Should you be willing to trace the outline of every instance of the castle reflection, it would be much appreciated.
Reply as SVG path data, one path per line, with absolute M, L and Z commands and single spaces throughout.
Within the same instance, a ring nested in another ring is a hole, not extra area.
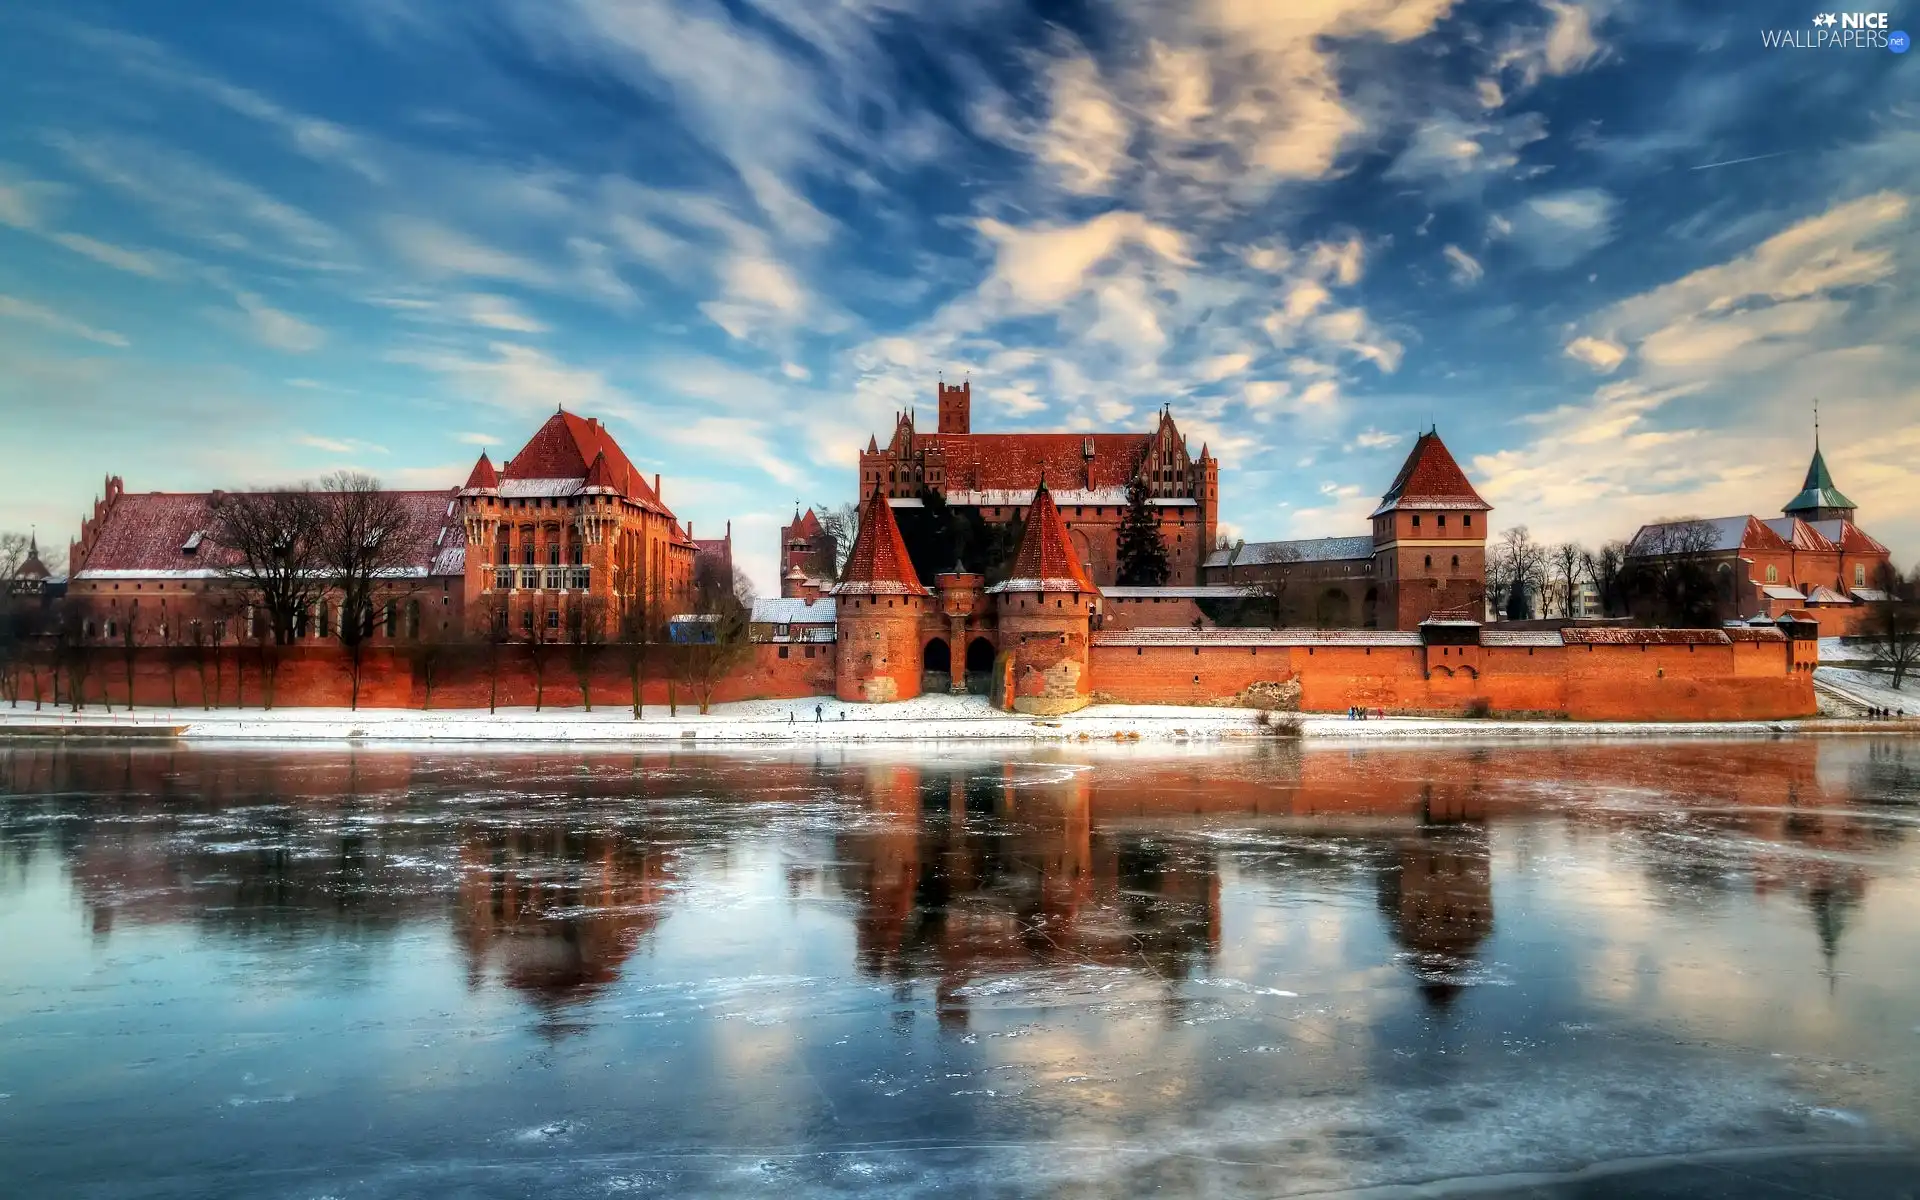
M 1209 973 L 1236 932 L 1223 926 L 1223 880 L 1326 889 L 1361 872 L 1405 978 L 1431 1005 L 1452 1005 L 1471 987 L 1494 934 L 1501 827 L 1553 823 L 1598 855 L 1608 839 L 1632 838 L 1651 884 L 1684 903 L 1711 903 L 1715 893 L 1789 894 L 1805 907 L 1831 970 L 1849 920 L 1873 881 L 1868 855 L 1905 834 L 1859 799 L 1915 790 L 1910 749 L 1796 740 L 1733 744 L 1337 750 L 1288 747 L 1179 756 L 958 758 L 911 765 L 822 752 L 749 758 L 679 752 L 476 755 L 402 751 L 274 753 L 22 746 L 0 749 L 0 894 L 42 854 L 56 855 L 99 938 L 126 924 L 183 924 L 237 938 L 374 940 L 409 923 L 445 923 L 476 989 L 496 979 L 547 1014 L 604 993 L 676 908 L 688 879 L 747 870 L 729 852 L 779 819 L 787 855 L 785 890 L 792 903 L 820 897 L 850 923 L 857 971 L 869 978 L 932 988 L 942 1023 L 964 1026 L 973 984 L 1033 968 L 1095 964 L 1172 986 Z

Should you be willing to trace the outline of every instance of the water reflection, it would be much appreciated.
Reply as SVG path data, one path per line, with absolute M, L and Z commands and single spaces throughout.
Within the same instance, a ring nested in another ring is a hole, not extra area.
M 0 746 L 0 1162 L 54 1194 L 85 1190 L 111 1162 L 160 1172 L 154 1194 L 229 1193 L 232 1162 L 316 1161 L 361 1180 L 368 1161 L 402 1163 L 364 1194 L 411 1195 L 422 1147 L 485 1168 L 473 1194 L 993 1191 L 1003 1177 L 1115 1196 L 1153 1189 L 1274 1194 L 1729 1146 L 1920 1136 L 1920 843 L 1920 744 L 1797 740 L 1727 743 L 1067 751 L 707 753 L 182 750 Z M 340 1157 L 369 1121 L 385 1132 L 382 1155 Z M 629 1160 L 636 1147 L 668 1146 L 707 1165 Z M 867 1145 L 892 1146 L 886 1172 L 861 1173 Z M 81 1152 L 110 1121 L 120 1150 Z

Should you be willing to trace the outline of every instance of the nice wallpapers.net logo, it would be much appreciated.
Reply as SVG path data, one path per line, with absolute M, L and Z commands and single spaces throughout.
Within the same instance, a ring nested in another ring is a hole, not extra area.
M 1822 50 L 1877 49 L 1903 55 L 1910 47 L 1910 39 L 1906 32 L 1890 28 L 1889 14 L 1882 12 L 1823 12 L 1813 15 L 1808 28 L 1762 30 L 1763 46 L 1770 49 L 1811 49 Z

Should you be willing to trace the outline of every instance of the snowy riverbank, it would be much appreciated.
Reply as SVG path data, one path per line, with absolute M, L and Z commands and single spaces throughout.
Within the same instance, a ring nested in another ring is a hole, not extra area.
M 637 722 L 626 709 L 504 709 L 493 715 L 481 710 L 307 709 L 163 709 L 62 711 L 0 708 L 0 735 L 154 736 L 213 742 L 440 742 L 749 743 L 1008 740 L 1041 741 L 1178 741 L 1274 738 L 1253 709 L 1100 704 L 1064 717 L 1036 718 L 995 711 L 981 697 L 932 695 L 888 705 L 850 704 L 828 699 L 750 701 L 716 706 L 705 716 L 684 707 L 676 717 L 654 706 Z M 1333 714 L 1299 717 L 1300 736 L 1318 739 L 1776 736 L 1781 733 L 1901 728 L 1885 722 L 1614 723 L 1395 717 L 1355 722 Z

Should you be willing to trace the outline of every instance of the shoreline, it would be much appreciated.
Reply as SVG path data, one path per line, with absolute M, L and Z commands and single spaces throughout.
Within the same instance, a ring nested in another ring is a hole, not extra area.
M 217 743 L 449 744 L 456 743 L 723 744 L 752 745 L 829 743 L 1317 741 L 1502 740 L 1735 738 L 1920 733 L 1920 721 L 1817 718 L 1731 722 L 1583 722 L 1570 720 L 1393 716 L 1354 721 L 1338 714 L 1274 714 L 1299 731 L 1261 726 L 1257 709 L 1106 704 L 1057 717 L 1035 717 L 992 710 L 981 698 L 937 696 L 886 705 L 849 704 L 823 698 L 716 705 L 709 715 L 652 708 L 637 722 L 627 709 L 558 708 L 485 710 L 349 709 L 62 711 L 0 708 L 0 740 L 89 740 Z

